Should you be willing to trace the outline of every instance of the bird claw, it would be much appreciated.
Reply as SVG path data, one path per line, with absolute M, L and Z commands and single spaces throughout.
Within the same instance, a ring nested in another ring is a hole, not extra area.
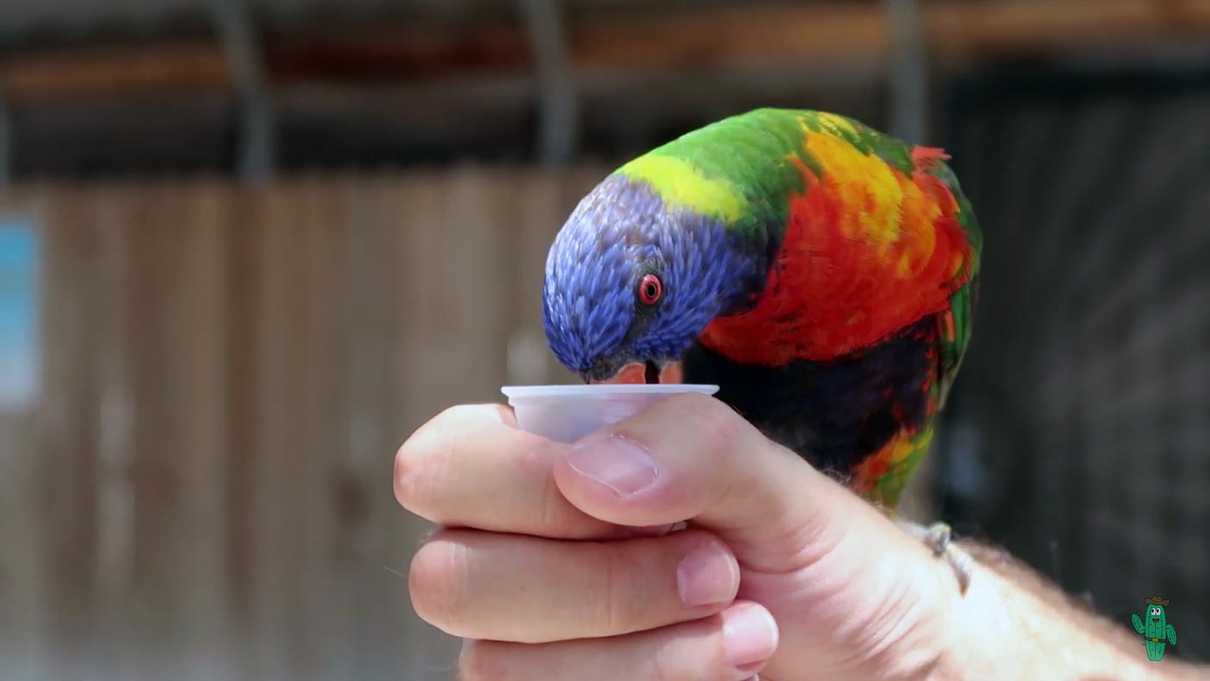
M 937 522 L 928 527 L 905 521 L 899 521 L 898 524 L 909 534 L 921 540 L 933 553 L 936 557 L 944 558 L 955 574 L 961 593 L 966 594 L 971 578 L 973 560 L 969 554 L 952 542 L 953 537 L 952 528 L 943 522 Z
M 950 545 L 952 538 L 952 528 L 945 523 L 941 522 L 936 522 L 927 529 L 926 534 L 923 539 L 926 545 L 932 549 L 935 555 L 939 557 L 945 554 Z

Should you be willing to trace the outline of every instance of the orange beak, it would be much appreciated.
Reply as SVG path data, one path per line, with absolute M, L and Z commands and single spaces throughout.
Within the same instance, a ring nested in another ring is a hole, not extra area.
M 647 383 L 678 384 L 683 382 L 683 369 L 680 362 L 668 362 L 657 369 L 654 363 L 632 362 L 626 364 L 613 376 L 607 379 L 590 382 L 598 384 L 643 384 Z

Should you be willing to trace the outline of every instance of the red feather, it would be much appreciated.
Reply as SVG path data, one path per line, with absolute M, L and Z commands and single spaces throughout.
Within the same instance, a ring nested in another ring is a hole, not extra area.
M 767 276 L 766 287 L 755 307 L 743 314 L 714 319 L 701 336 L 704 345 L 739 363 L 779 366 L 795 360 L 825 361 L 874 344 L 925 316 L 947 309 L 950 296 L 969 279 L 971 251 L 957 216 L 958 203 L 947 187 L 926 170 L 947 157 L 940 149 L 916 147 L 911 154 L 917 170 L 909 176 L 872 155 L 865 155 L 839 138 L 816 134 L 808 137 L 807 147 L 825 170 L 820 176 L 794 158 L 804 178 L 804 193 L 790 197 L 784 240 Z

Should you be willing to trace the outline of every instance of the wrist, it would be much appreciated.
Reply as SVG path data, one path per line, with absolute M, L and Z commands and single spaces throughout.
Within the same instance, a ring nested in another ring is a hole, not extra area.
M 1033 632 L 1023 627 L 1016 609 L 1020 606 L 1007 596 L 1000 576 L 980 564 L 971 566 L 971 581 L 965 593 L 957 597 L 950 612 L 951 620 L 949 628 L 951 634 L 937 681 L 951 681 L 979 677 L 992 681 L 1002 679 L 1041 678 L 1029 675 L 1027 661 L 1030 656 L 1024 654 L 1022 636 L 1033 639 Z
M 1103 620 L 1081 610 L 1060 592 L 1042 584 L 1032 573 L 1010 574 L 1012 568 L 996 570 L 976 561 L 972 565 L 971 581 L 966 593 L 956 598 L 951 613 L 950 640 L 934 679 L 945 680 L 978 678 L 993 681 L 1015 679 L 1034 679 L 1039 681 L 1094 678 L 1117 681 L 1161 678 L 1140 659 L 1133 659 L 1103 634 L 1113 627 Z M 1021 582 L 1027 579 L 1037 582 L 1032 589 Z

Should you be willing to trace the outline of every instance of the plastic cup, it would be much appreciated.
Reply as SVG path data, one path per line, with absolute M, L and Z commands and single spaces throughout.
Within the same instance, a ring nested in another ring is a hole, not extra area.
M 718 391 L 718 385 L 672 384 L 594 384 L 584 385 L 505 386 L 500 389 L 508 398 L 521 429 L 553 440 L 570 443 L 606 426 L 622 421 L 644 410 L 657 401 L 674 395 L 692 393 L 712 395 Z

